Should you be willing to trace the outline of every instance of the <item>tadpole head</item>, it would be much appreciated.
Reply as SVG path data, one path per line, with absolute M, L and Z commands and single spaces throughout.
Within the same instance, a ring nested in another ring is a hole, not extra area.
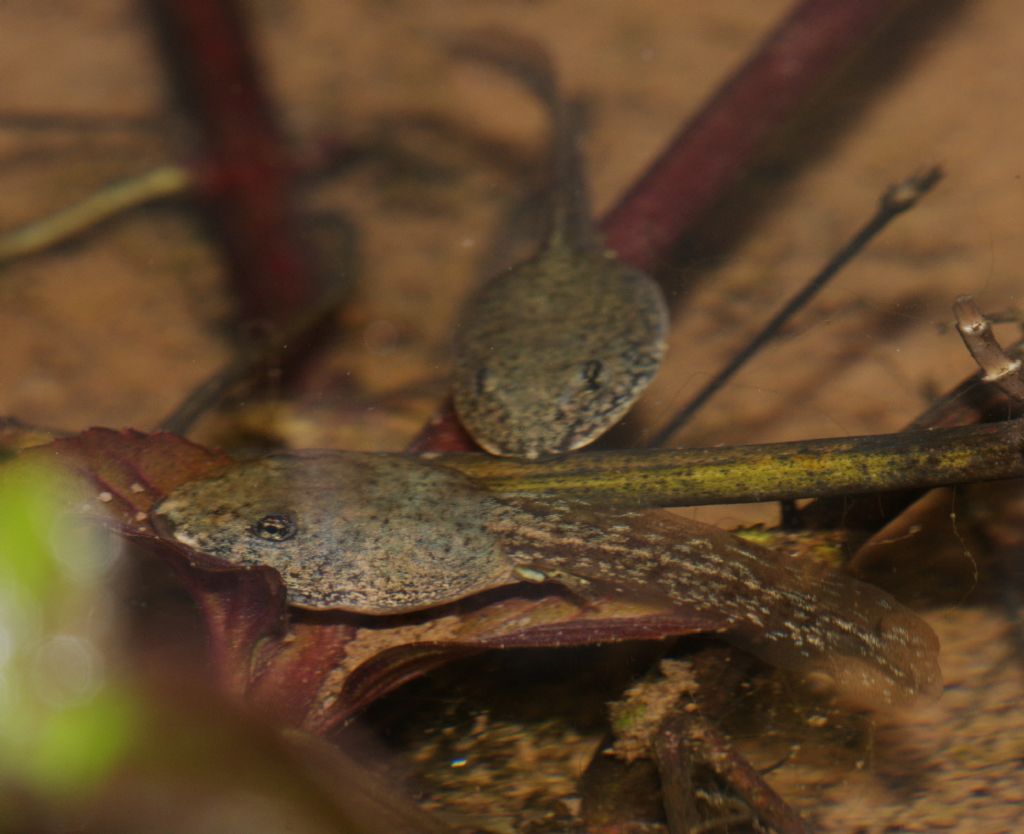
M 628 373 L 618 357 L 594 357 L 578 360 L 574 357 L 564 357 L 563 361 L 518 359 L 516 354 L 511 361 L 496 360 L 475 370 L 475 383 L 470 389 L 455 385 L 455 406 L 466 429 L 484 449 L 492 454 L 534 459 L 562 454 L 586 446 L 603 434 L 626 413 L 653 375 L 656 361 L 632 362 Z
M 240 567 L 266 565 L 280 572 L 291 604 L 304 608 L 345 610 L 369 614 L 401 613 L 441 605 L 512 580 L 502 547 L 485 526 L 492 499 L 484 489 L 458 473 L 415 459 L 389 455 L 322 453 L 275 456 L 238 464 L 217 477 L 190 482 L 172 492 L 152 513 L 158 532 L 206 555 Z
M 565 453 L 592 443 L 622 418 L 654 377 L 666 349 L 667 313 L 659 288 L 647 276 L 599 254 L 565 254 L 556 264 L 551 254 L 528 262 L 489 284 L 469 306 L 457 342 L 453 400 L 461 422 L 481 447 L 493 454 L 533 459 Z

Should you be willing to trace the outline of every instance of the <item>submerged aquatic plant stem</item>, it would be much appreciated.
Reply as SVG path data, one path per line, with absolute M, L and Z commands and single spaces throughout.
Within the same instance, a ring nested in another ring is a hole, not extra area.
M 187 168 L 174 165 L 164 165 L 104 187 L 78 202 L 38 220 L 0 235 L 0 264 L 39 253 L 84 233 L 130 208 L 134 208 L 159 200 L 187 193 L 193 187 L 193 179 Z
M 607 245 L 624 261 L 642 269 L 655 269 L 684 234 L 692 230 L 703 214 L 737 182 L 766 143 L 856 51 L 905 3 L 888 0 L 803 0 L 785 17 L 761 44 L 754 54 L 729 78 L 670 143 L 650 168 L 607 214 L 602 224 Z
M 1000 423 L 880 435 L 703 449 L 635 450 L 584 452 L 549 461 L 531 463 L 492 458 L 484 455 L 457 453 L 437 455 L 435 460 L 480 480 L 495 492 L 568 495 L 616 505 L 685 506 L 706 504 L 755 502 L 921 488 L 1024 476 L 1024 419 Z
M 197 168 L 203 173 L 197 180 L 198 193 L 219 233 L 217 240 L 231 265 L 243 318 L 285 323 L 320 296 L 323 284 L 301 240 L 294 208 L 296 164 L 290 154 L 247 33 L 242 4 L 234 0 L 149 0 L 147 5 L 155 18 L 168 70 L 202 137 Z

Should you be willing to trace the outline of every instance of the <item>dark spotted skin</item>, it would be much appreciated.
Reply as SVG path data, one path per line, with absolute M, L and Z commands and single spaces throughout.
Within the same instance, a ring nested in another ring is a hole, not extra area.
M 785 668 L 826 673 L 847 696 L 867 705 L 902 704 L 919 695 L 936 695 L 941 683 L 937 662 L 938 642 L 927 624 L 882 591 L 841 574 L 807 566 L 712 527 L 660 510 L 609 510 L 586 503 L 497 496 L 464 475 L 413 457 L 350 453 L 280 455 L 238 465 L 219 477 L 190 483 L 173 492 L 153 512 L 159 531 L 207 554 L 240 565 L 266 564 L 281 572 L 292 605 L 386 615 L 428 608 L 521 580 L 557 582 L 586 597 L 620 596 L 693 616 L 733 642 Z
M 655 375 L 664 354 L 668 315 L 659 289 L 649 277 L 618 262 L 603 253 L 582 251 L 560 244 L 488 283 L 467 310 L 457 338 L 454 401 L 460 420 L 481 447 L 492 454 L 532 458 L 562 453 L 589 444 L 620 419 Z
M 584 596 L 619 596 L 701 615 L 731 642 L 782 668 L 825 674 L 848 700 L 869 707 L 907 704 L 919 696 L 937 697 L 942 687 L 937 637 L 924 621 L 885 592 L 833 570 L 804 564 L 781 552 L 765 549 L 713 526 L 696 522 L 663 510 L 612 510 L 577 501 L 510 499 L 519 515 L 498 515 L 489 527 L 505 541 L 509 557 L 520 569 L 533 568 Z
M 662 292 L 652 278 L 603 251 L 589 212 L 585 180 L 568 109 L 558 93 L 556 75 L 547 56 L 528 44 L 506 42 L 462 46 L 461 54 L 504 68 L 536 94 L 549 111 L 553 128 L 553 221 L 547 242 L 535 257 L 488 281 L 465 307 L 455 344 L 454 405 L 462 424 L 481 447 L 492 454 L 533 459 L 563 453 L 590 444 L 623 416 L 654 377 L 666 350 L 668 311 Z
M 239 464 L 217 478 L 194 481 L 174 491 L 154 510 L 157 529 L 201 552 L 240 566 L 269 565 L 282 575 L 291 605 L 315 609 L 340 609 L 379 615 L 431 607 L 513 581 L 512 567 L 496 537 L 480 527 L 480 516 L 496 503 L 463 475 L 407 457 L 355 453 L 320 453 L 314 456 L 278 455 Z M 267 527 L 276 531 L 284 517 L 296 528 L 290 537 L 267 536 Z

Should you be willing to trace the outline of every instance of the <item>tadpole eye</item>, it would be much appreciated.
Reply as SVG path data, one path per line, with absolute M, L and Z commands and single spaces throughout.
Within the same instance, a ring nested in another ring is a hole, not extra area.
M 253 534 L 267 541 L 282 542 L 293 538 L 299 529 L 295 520 L 291 515 L 284 513 L 272 513 L 264 516 L 254 523 L 251 529 Z
M 600 377 L 603 368 L 602 363 L 598 360 L 589 360 L 583 365 L 581 374 L 584 381 L 589 389 L 595 390 L 601 386 Z

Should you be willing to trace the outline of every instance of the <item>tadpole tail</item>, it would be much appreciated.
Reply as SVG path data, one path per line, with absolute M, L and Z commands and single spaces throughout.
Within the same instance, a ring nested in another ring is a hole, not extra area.
M 449 50 L 454 56 L 491 65 L 508 74 L 538 98 L 550 115 L 552 135 L 552 180 L 555 184 L 550 246 L 561 243 L 573 248 L 592 249 L 599 245 L 599 237 L 591 216 L 588 192 L 582 161 L 577 145 L 578 121 L 575 107 L 562 96 L 556 69 L 549 53 L 536 40 L 495 27 L 485 27 L 465 32 L 447 41 Z
M 505 528 L 511 559 L 556 577 L 577 591 L 597 596 L 610 594 L 706 615 L 710 630 L 722 631 L 725 639 L 775 665 L 803 673 L 826 674 L 846 700 L 868 707 L 907 705 L 920 697 L 937 697 L 942 687 L 937 638 L 927 623 L 884 591 L 833 570 L 801 563 L 790 556 L 754 545 L 715 527 L 694 522 L 663 511 L 604 511 L 583 503 L 516 501 L 519 522 L 508 521 Z

